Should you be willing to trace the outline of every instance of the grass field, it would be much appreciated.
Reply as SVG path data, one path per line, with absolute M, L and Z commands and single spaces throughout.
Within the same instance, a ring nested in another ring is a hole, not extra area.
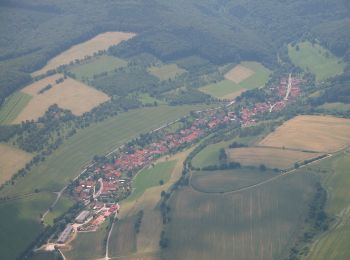
M 60 199 L 55 206 L 45 217 L 44 221 L 45 225 L 53 225 L 54 221 L 54 219 L 60 216 L 64 213 L 71 207 L 74 205 L 74 201 L 68 196 L 64 195 L 62 195 Z
M 0 203 L 1 220 L 0 223 L 0 242 L 1 246 L 0 255 L 0 259 L 15 259 L 22 251 L 26 249 L 29 245 L 41 231 L 43 227 L 40 223 L 40 214 L 44 213 L 54 198 L 54 194 L 40 193 L 21 200 L 13 201 L 4 203 Z
M 82 59 L 86 56 L 92 55 L 100 50 L 107 50 L 110 46 L 119 44 L 121 42 L 133 38 L 136 34 L 132 33 L 118 32 L 107 32 L 98 35 L 95 37 L 87 41 L 80 44 L 75 45 L 55 57 L 48 62 L 46 66 L 32 74 L 33 76 L 37 76 L 45 73 L 50 70 L 54 69 L 62 65 L 68 64 L 72 61 L 74 61 L 77 59 Z
M 345 112 L 350 110 L 350 104 L 341 103 L 335 102 L 337 103 L 326 103 L 318 107 L 329 111 Z
M 314 176 L 310 175 L 296 174 L 290 175 L 254 189 L 232 194 L 209 194 L 197 192 L 187 187 L 175 193 L 170 202 L 171 212 L 171 221 L 167 226 L 166 235 L 169 239 L 169 247 L 163 251 L 162 259 L 209 259 L 284 259 L 288 251 L 289 246 L 293 244 L 296 232 L 300 229 L 300 221 L 306 216 L 309 199 L 313 192 Z
M 150 73 L 158 78 L 163 81 L 166 80 L 170 79 L 174 79 L 177 76 L 182 74 L 186 72 L 187 71 L 179 67 L 175 64 L 166 64 L 166 65 L 150 67 L 148 70 L 149 72 Z
M 3 105 L 0 109 L 0 124 L 11 124 L 12 122 L 28 104 L 32 97 L 29 95 L 21 92 L 17 92 L 12 95 L 6 99 L 5 103 Z
M 316 75 L 316 79 L 319 81 L 329 78 L 342 73 L 345 67 L 345 63 L 328 51 L 321 46 L 317 44 L 312 45 L 310 42 L 303 42 L 293 47 L 289 44 L 288 49 L 289 56 L 292 62 L 297 66 Z M 299 46 L 299 51 L 297 50 L 297 46 Z
M 350 145 L 350 120 L 327 116 L 308 116 L 298 116 L 288 121 L 279 127 L 260 142 L 259 144 L 265 146 L 293 148 L 303 150 L 310 150 L 322 152 L 333 152 L 341 149 L 349 145 Z
M 238 148 L 225 150 L 230 160 L 241 163 L 242 165 L 251 166 L 249 165 L 258 166 L 262 164 L 270 168 L 286 169 L 294 166 L 294 163 L 302 161 L 316 157 L 322 155 L 319 153 L 310 153 L 298 151 L 291 150 L 270 148 L 260 147 L 246 147 L 242 148 Z
M 147 93 L 143 93 L 138 95 L 138 99 L 142 102 L 143 105 L 154 105 L 154 104 L 156 101 L 158 105 L 165 105 L 166 103 L 165 101 L 157 99 L 157 98 L 152 97 L 148 94 Z
M 233 99 L 238 96 L 243 92 L 247 90 L 253 89 L 264 86 L 268 80 L 271 73 L 271 71 L 266 68 L 261 64 L 256 62 L 243 62 L 224 75 L 226 79 L 217 83 L 211 84 L 200 88 L 201 91 L 217 98 L 224 99 Z
M 161 179 L 165 184 L 169 179 L 177 161 L 167 161 L 165 162 L 161 162 L 157 164 L 153 167 L 147 168 L 138 173 L 133 182 L 133 189 L 134 189 L 132 193 L 128 198 L 129 201 L 134 200 L 138 198 L 143 194 L 145 190 L 154 186 L 156 186 L 160 185 L 160 183 Z
M 54 75 L 34 83 L 21 90 L 21 92 L 31 95 L 33 97 L 13 122 L 18 123 L 28 120 L 35 120 L 44 114 L 51 105 L 56 104 L 61 108 L 70 110 L 74 115 L 81 115 L 102 103 L 107 102 L 110 98 L 105 94 L 80 82 L 70 78 L 65 79 L 62 83 L 55 84 L 55 81 L 63 75 Z M 52 83 L 53 87 L 41 94 L 37 93 L 47 85 Z
M 271 178 L 279 174 L 271 171 L 261 171 L 253 169 L 234 169 L 236 170 L 213 171 L 205 171 L 197 172 L 193 173 L 191 180 L 191 184 L 194 189 L 201 192 L 210 193 L 216 193 L 234 191 L 238 189 L 250 186 Z
M 336 216 L 336 224 L 330 228 L 330 230 L 320 236 L 320 238 L 316 241 L 312 247 L 308 257 L 304 259 L 315 260 L 342 259 L 350 259 L 350 250 L 349 246 L 350 230 L 350 195 L 349 191 L 350 181 L 350 154 L 347 153 L 330 160 L 326 160 L 320 165 L 312 167 L 315 169 L 321 168 L 326 173 L 323 173 L 324 183 L 323 183 L 328 193 L 328 199 L 326 211 L 333 216 Z
M 7 180 L 11 179 L 12 175 L 22 168 L 32 159 L 33 155 L 31 154 L 11 146 L 6 144 L 0 143 L 0 185 L 7 181 Z
M 121 67 L 125 67 L 128 63 L 126 61 L 115 57 L 104 55 L 103 56 L 99 56 L 83 64 L 78 65 L 74 65 L 70 70 L 76 77 L 76 79 L 80 80 L 89 80 L 93 79 L 93 76 L 96 75 L 100 74 L 104 72 L 109 72 Z

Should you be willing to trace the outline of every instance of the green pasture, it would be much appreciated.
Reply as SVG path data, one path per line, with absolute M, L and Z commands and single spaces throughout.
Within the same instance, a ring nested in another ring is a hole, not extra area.
M 155 66 L 151 67 L 148 69 L 149 73 L 150 73 L 158 78 L 163 81 L 166 80 L 173 79 L 177 76 L 182 74 L 186 72 L 186 70 L 179 67 L 175 64 L 165 64 L 167 65 Z

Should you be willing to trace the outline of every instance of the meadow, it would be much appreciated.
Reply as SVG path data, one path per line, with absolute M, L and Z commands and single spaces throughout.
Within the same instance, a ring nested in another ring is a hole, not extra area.
M 348 119 L 339 118 L 328 116 L 314 116 L 304 115 L 302 116 L 298 116 L 286 122 L 262 140 L 259 144 L 263 146 L 267 146 L 291 148 L 295 149 L 322 152 L 334 152 L 350 145 L 350 120 Z
M 326 103 L 318 107 L 324 109 L 331 112 L 333 111 L 342 112 L 350 111 L 350 104 L 340 103 L 341 102 L 337 102 L 333 103 Z
M 68 209 L 74 205 L 74 202 L 72 198 L 67 195 L 63 194 L 56 204 L 49 213 L 45 216 L 44 220 L 44 224 L 47 225 L 51 225 L 51 227 L 54 223 L 54 219 L 60 216 L 67 211 L 68 211 Z
M 151 67 L 148 69 L 149 73 L 150 73 L 158 78 L 162 81 L 172 79 L 174 79 L 176 76 L 181 75 L 186 72 L 186 70 L 179 67 L 175 64 L 164 64 L 166 65 L 156 66 Z
M 301 42 L 295 46 L 289 45 L 288 50 L 289 56 L 292 62 L 297 66 L 301 68 L 305 71 L 308 71 L 316 75 L 316 80 L 320 81 L 324 80 L 342 73 L 345 67 L 345 63 L 339 58 L 335 56 L 328 50 L 324 48 L 318 44 L 313 44 L 309 42 Z
M 121 42 L 132 38 L 137 35 L 133 33 L 121 32 L 105 32 L 107 33 L 102 33 L 89 40 L 79 44 L 75 45 L 48 61 L 48 63 L 41 69 L 32 73 L 32 76 L 37 76 L 46 73 L 47 71 L 55 69 L 62 65 L 70 64 L 70 62 L 83 59 L 87 56 L 91 56 L 95 53 L 101 50 L 107 50 L 110 46 L 119 44 Z
M 5 103 L 3 105 L 0 109 L 0 124 L 11 124 L 13 121 L 21 112 L 27 105 L 31 99 L 32 98 L 30 95 L 20 92 L 16 92 L 6 99 Z
M 262 186 L 240 192 L 229 194 L 208 194 L 195 191 L 189 187 L 184 188 L 174 194 L 170 201 L 171 213 L 171 220 L 167 226 L 166 236 L 169 240 L 169 247 L 162 251 L 163 259 L 251 259 L 284 259 L 289 253 L 288 247 L 292 245 L 300 226 L 300 222 L 307 214 L 308 203 L 313 191 L 314 175 L 295 174 L 281 178 Z

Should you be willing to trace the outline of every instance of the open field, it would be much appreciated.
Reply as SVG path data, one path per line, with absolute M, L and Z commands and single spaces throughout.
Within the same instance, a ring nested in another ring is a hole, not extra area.
M 208 193 L 216 193 L 233 191 L 235 190 L 253 185 L 276 176 L 278 173 L 270 171 L 261 171 L 254 169 L 236 169 L 234 170 L 212 171 L 205 171 L 197 172 L 193 173 L 191 180 L 191 184 L 194 189 L 201 192 Z
M 270 168 L 286 169 L 294 166 L 294 163 L 302 161 L 316 157 L 322 155 L 319 153 L 311 153 L 299 151 L 282 149 L 271 148 L 265 147 L 246 147 L 242 148 L 227 149 L 226 151 L 230 160 L 241 163 L 242 165 L 251 166 L 258 166 L 262 164 Z
M 333 103 L 326 103 L 318 107 L 329 111 L 331 111 L 343 112 L 350 111 L 350 104 L 340 103 L 337 102 Z
M 336 221 L 335 225 L 331 226 L 330 230 L 321 235 L 311 248 L 309 255 L 304 259 L 315 260 L 342 259 L 350 259 L 350 250 L 349 246 L 350 230 L 350 195 L 349 191 L 350 181 L 350 175 L 349 171 L 350 167 L 350 154 L 346 153 L 331 159 L 326 160 L 319 165 L 313 167 L 314 171 L 320 168 L 326 173 L 322 173 L 324 180 L 323 184 L 327 190 L 328 194 L 328 200 L 326 210 L 332 216 L 336 216 Z
M 0 124 L 10 124 L 28 104 L 32 97 L 29 95 L 21 92 L 17 92 L 7 98 L 0 110 Z
M 0 223 L 0 242 L 1 246 L 0 255 L 0 259 L 16 259 L 17 256 L 28 247 L 31 242 L 33 241 L 43 228 L 43 227 L 40 223 L 40 214 L 44 213 L 54 198 L 54 194 L 44 193 L 40 193 L 20 200 L 0 203 L 1 220 Z
M 0 143 L 0 185 L 7 181 L 7 180 L 11 179 L 12 175 L 22 168 L 32 159 L 33 155 L 31 154 L 16 148 L 9 145 Z
M 119 44 L 121 42 L 132 38 L 137 35 L 133 33 L 119 32 L 105 32 L 107 33 L 102 33 L 87 41 L 80 44 L 75 45 L 53 58 L 41 69 L 37 71 L 31 75 L 36 76 L 46 73 L 47 71 L 55 69 L 59 66 L 68 64 L 73 61 L 78 60 L 84 59 L 85 56 L 90 56 L 97 52 L 101 50 L 107 50 L 110 46 Z
M 18 123 L 28 120 L 35 120 L 44 114 L 51 105 L 56 104 L 61 108 L 70 110 L 74 115 L 81 115 L 102 103 L 107 102 L 110 98 L 105 94 L 80 82 L 70 78 L 65 79 L 62 83 L 55 84 L 55 81 L 63 75 L 54 75 L 34 83 L 28 86 L 21 91 L 32 96 L 32 98 L 26 106 L 13 122 Z M 52 84 L 53 87 L 41 94 L 37 93 L 48 84 Z
M 139 101 L 144 105 L 154 105 L 154 104 L 156 101 L 158 105 L 164 105 L 167 103 L 164 101 L 150 96 L 150 95 L 146 93 L 141 93 L 143 94 L 139 94 L 138 97 Z
M 233 99 L 238 96 L 243 92 L 247 90 L 253 89 L 264 86 L 268 80 L 271 73 L 271 71 L 266 68 L 261 64 L 256 62 L 242 62 L 241 64 L 236 66 L 232 70 L 225 74 L 225 79 L 217 83 L 210 84 L 206 86 L 200 88 L 201 91 L 217 98 L 224 99 Z
M 167 226 L 166 236 L 169 240 L 169 247 L 163 251 L 162 259 L 238 259 L 284 259 L 295 239 L 295 235 L 300 227 L 301 221 L 307 213 L 308 203 L 312 193 L 315 180 L 313 175 L 297 174 L 284 177 L 260 187 L 232 194 L 209 194 L 197 192 L 188 187 L 182 189 L 173 196 L 170 201 L 171 213 L 171 221 Z
M 146 189 L 156 186 L 160 185 L 160 181 L 163 181 L 165 184 L 169 179 L 177 161 L 167 161 L 158 163 L 153 167 L 147 168 L 138 173 L 133 182 L 133 190 L 132 194 L 128 198 L 129 201 L 134 200 L 138 198 L 143 194 Z
M 69 70 L 77 77 L 75 78 L 81 81 L 82 80 L 89 80 L 93 79 L 93 76 L 96 75 L 100 74 L 104 72 L 109 72 L 121 67 L 123 67 L 127 65 L 127 61 L 115 57 L 104 55 L 103 56 L 99 56 L 79 65 L 75 65 Z
M 324 152 L 333 152 L 341 149 L 349 145 L 350 145 L 350 120 L 327 116 L 308 116 L 298 116 L 288 121 L 279 127 L 260 142 L 259 144 L 264 146 L 283 147 L 304 150 Z
M 64 194 L 61 197 L 55 206 L 45 217 L 44 221 L 45 225 L 53 225 L 54 221 L 54 219 L 60 216 L 67 211 L 68 211 L 68 209 L 74 205 L 74 201 L 68 196 Z
M 292 62 L 304 70 L 309 71 L 316 75 L 316 79 L 319 81 L 335 76 L 342 73 L 345 67 L 345 63 L 328 51 L 318 44 L 313 45 L 309 42 L 303 42 L 299 43 L 294 47 L 289 44 L 288 49 L 289 56 Z M 299 46 L 299 50 L 297 50 L 297 46 Z
M 186 70 L 179 67 L 175 64 L 166 64 L 166 65 L 150 67 L 148 70 L 149 72 L 150 73 L 158 78 L 163 81 L 166 80 L 170 79 L 174 79 L 177 76 L 182 74 L 186 72 Z

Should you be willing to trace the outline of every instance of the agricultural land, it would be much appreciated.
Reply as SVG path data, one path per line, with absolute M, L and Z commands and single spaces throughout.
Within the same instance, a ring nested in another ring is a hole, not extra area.
M 11 124 L 21 112 L 27 105 L 30 101 L 32 97 L 29 95 L 21 92 L 17 92 L 8 97 L 6 101 L 0 109 L 0 124 Z
M 156 66 L 150 67 L 148 70 L 151 74 L 157 77 L 161 80 L 163 81 L 165 80 L 174 79 L 176 76 L 181 75 L 187 71 L 179 67 L 175 64 L 165 64 L 167 65 Z

